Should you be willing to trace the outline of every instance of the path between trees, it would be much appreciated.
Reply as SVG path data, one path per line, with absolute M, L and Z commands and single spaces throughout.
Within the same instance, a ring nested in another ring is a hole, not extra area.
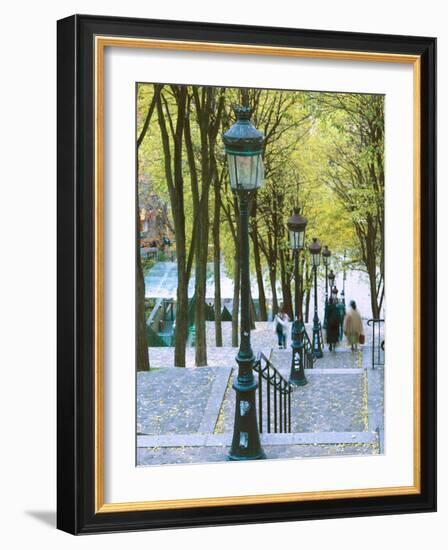
M 168 348 L 150 348 L 152 371 L 137 373 L 137 465 L 208 462 L 226 460 L 233 429 L 235 398 L 232 382 L 237 373 L 234 357 L 237 349 L 228 348 L 208 348 L 209 366 L 193 368 L 155 367 L 156 363 L 162 364 L 172 351 Z M 323 358 L 315 363 L 315 369 L 306 369 L 308 385 L 294 389 L 291 401 L 291 434 L 260 434 L 267 458 L 302 458 L 320 456 L 379 454 L 383 448 L 384 404 L 383 400 L 384 368 L 371 369 L 369 345 L 359 352 L 353 352 L 341 346 L 340 350 L 333 353 L 326 350 Z M 289 350 L 272 350 L 272 361 L 283 376 L 288 379 L 291 355 Z M 157 361 L 152 353 L 153 349 L 158 351 Z

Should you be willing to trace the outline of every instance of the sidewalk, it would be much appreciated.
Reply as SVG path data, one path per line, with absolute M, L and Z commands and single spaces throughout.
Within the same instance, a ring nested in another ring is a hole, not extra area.
M 137 374 L 137 465 L 226 461 L 233 429 L 235 398 L 232 382 L 237 373 L 234 357 L 237 350 L 233 348 L 209 348 L 208 353 L 209 363 L 217 366 L 185 368 L 161 367 Z M 315 363 L 315 368 L 306 370 L 307 386 L 295 387 L 291 399 L 291 434 L 261 434 L 261 441 L 268 459 L 343 455 L 376 454 L 383 452 L 384 430 L 383 368 L 370 369 L 370 347 L 364 346 L 363 351 L 353 352 L 341 346 L 337 352 L 324 351 L 324 357 Z M 273 350 L 272 361 L 285 379 L 289 377 L 291 354 L 290 350 Z M 159 365 L 173 350 L 169 348 L 153 348 L 159 351 Z M 152 355 L 151 365 L 157 364 Z

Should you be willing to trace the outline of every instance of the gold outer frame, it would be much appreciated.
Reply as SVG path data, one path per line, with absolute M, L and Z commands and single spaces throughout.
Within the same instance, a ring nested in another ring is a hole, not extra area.
M 95 70 L 95 284 L 95 344 L 94 348 L 95 414 L 95 464 L 94 471 L 95 498 L 94 505 L 95 513 L 101 513 L 175 509 L 214 506 L 308 501 L 421 494 L 421 346 L 420 321 L 421 221 L 421 199 L 420 195 L 421 177 L 421 58 L 417 55 L 393 54 L 377 52 L 359 52 L 353 51 L 260 46 L 253 45 L 187 41 L 123 38 L 112 36 L 96 36 L 94 46 Z M 104 503 L 104 203 L 104 52 L 106 47 L 134 48 L 261 55 L 374 62 L 404 63 L 413 65 L 413 217 L 414 223 L 413 246 L 414 254 L 413 277 L 414 348 L 413 375 L 414 477 L 412 486 L 406 486 L 255 495 L 115 503 Z

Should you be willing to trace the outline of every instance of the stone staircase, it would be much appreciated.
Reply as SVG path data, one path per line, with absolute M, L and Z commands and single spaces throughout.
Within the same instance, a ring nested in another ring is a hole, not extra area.
M 235 393 L 231 385 L 237 373 L 234 364 L 235 348 L 215 348 L 218 366 L 186 369 L 155 369 L 148 373 L 138 373 L 137 392 L 137 411 L 138 423 L 137 452 L 139 465 L 154 464 L 211 462 L 225 460 L 232 437 L 235 401 Z M 291 433 L 261 433 L 261 441 L 268 458 L 300 458 L 318 456 L 377 454 L 381 452 L 383 437 L 383 369 L 370 369 L 362 360 L 363 354 L 341 348 L 338 352 L 324 351 L 324 357 L 316 362 L 315 368 L 306 370 L 307 386 L 295 387 L 291 397 Z M 291 351 L 272 349 L 271 360 L 282 375 L 288 380 L 291 358 Z M 271 350 L 264 350 L 267 356 Z M 213 356 L 209 349 L 209 358 Z
M 341 347 L 334 352 L 324 348 L 323 357 L 315 360 L 313 370 L 330 369 L 360 369 L 363 365 L 363 352 L 360 350 L 353 352 L 349 348 Z M 280 371 L 283 375 L 289 370 L 291 363 L 291 350 L 281 350 L 273 348 L 271 352 L 271 359 L 273 363 Z

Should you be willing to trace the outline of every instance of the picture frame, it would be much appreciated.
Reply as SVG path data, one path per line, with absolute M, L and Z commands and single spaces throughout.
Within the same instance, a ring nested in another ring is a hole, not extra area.
M 82 15 L 75 15 L 58 21 L 58 127 L 57 177 L 58 181 L 58 390 L 57 528 L 73 534 L 345 517 L 436 511 L 436 87 L 436 42 L 434 38 L 170 21 L 150 20 Z M 221 54 L 269 55 L 273 58 L 291 57 L 364 62 L 405 63 L 413 66 L 413 171 L 414 185 L 413 342 L 402 342 L 413 349 L 413 357 L 414 481 L 410 486 L 348 489 L 302 493 L 283 493 L 156 501 L 150 495 L 142 502 L 105 502 L 104 495 L 104 364 L 104 165 L 104 52 L 108 47 L 193 51 Z

